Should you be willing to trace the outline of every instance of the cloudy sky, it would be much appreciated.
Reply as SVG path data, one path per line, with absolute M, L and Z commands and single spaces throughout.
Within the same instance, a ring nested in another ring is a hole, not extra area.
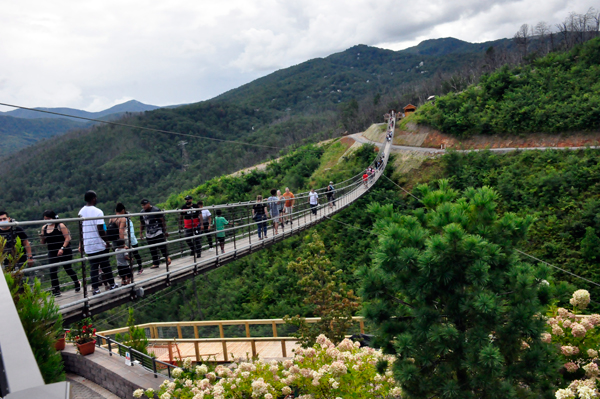
M 466 41 L 479 42 L 512 36 L 521 24 L 545 21 L 552 25 L 561 21 L 572 11 L 583 13 L 595 2 L 590 0 L 493 0 L 415 0 L 408 2 L 384 0 L 248 0 L 194 1 L 84 0 L 0 0 L 0 101 L 30 107 L 69 107 L 97 111 L 131 99 L 154 105 L 189 103 L 207 99 L 276 70 L 343 50 L 359 43 L 398 50 L 414 45 L 425 39 L 452 36 Z

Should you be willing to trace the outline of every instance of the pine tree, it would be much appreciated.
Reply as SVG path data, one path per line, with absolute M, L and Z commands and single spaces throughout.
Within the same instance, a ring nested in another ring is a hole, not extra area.
M 488 187 L 466 189 L 462 194 L 449 188 L 448 181 L 438 181 L 438 188 L 419 186 L 417 190 L 425 206 L 408 215 L 395 214 L 391 206 L 372 205 L 370 210 L 377 216 L 376 230 L 380 235 L 373 266 L 364 270 L 363 298 L 366 316 L 378 326 L 377 340 L 386 352 L 396 355 L 394 377 L 401 384 L 405 398 L 552 398 L 557 367 L 553 348 L 539 340 L 541 333 L 545 331 L 543 314 L 552 296 L 549 269 L 539 266 L 534 267 L 521 260 L 515 250 L 517 244 L 524 239 L 533 218 L 507 213 L 499 218 L 496 208 L 497 193 Z

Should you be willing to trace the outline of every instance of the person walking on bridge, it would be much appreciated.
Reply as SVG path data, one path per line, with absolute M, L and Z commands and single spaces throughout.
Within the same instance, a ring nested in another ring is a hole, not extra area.
M 314 189 L 312 187 L 308 195 L 309 197 L 309 204 L 313 215 L 317 215 L 318 198 L 318 194 Z
M 286 187 L 283 196 L 285 200 L 284 208 L 285 218 L 285 224 L 292 223 L 293 217 L 293 207 L 295 202 L 295 198 L 294 194 L 290 191 L 289 187 Z
M 119 239 L 125 240 L 125 245 L 129 248 L 138 248 L 139 244 L 137 239 L 135 233 L 134 225 L 130 217 L 121 217 L 118 222 L 119 230 Z M 130 251 L 130 256 L 134 257 L 138 266 L 138 274 L 143 273 L 142 259 L 140 251 Z M 125 207 L 122 203 L 117 203 L 115 209 L 116 215 L 124 215 L 128 214 Z
M 86 205 L 79 211 L 78 216 L 82 218 L 95 218 L 90 220 L 85 220 L 81 222 L 82 238 L 79 249 L 80 253 L 93 257 L 98 256 L 102 258 L 90 259 L 90 272 L 92 284 L 93 296 L 100 293 L 99 287 L 100 283 L 108 285 L 108 289 L 111 290 L 118 287 L 115 283 L 109 259 L 106 255 L 109 253 L 109 242 L 104 227 L 103 211 L 96 207 L 97 201 L 97 194 L 90 190 L 85 193 L 84 198 Z M 99 282 L 99 269 L 102 269 L 102 280 L 104 281 Z
M 335 189 L 333 185 L 333 181 L 330 181 L 326 191 L 327 198 L 329 205 L 330 209 L 331 208 L 335 206 Z
M 0 235 L 5 241 L 5 245 L 3 251 L 4 255 L 9 255 L 16 256 L 16 250 L 17 238 L 21 240 L 21 245 L 24 250 L 23 254 L 14 264 L 16 269 L 20 269 L 25 266 L 33 264 L 33 258 L 30 245 L 27 234 L 21 226 L 5 226 L 4 224 L 14 221 L 9 216 L 9 214 L 5 211 L 0 211 Z M 3 265 L 3 269 L 7 266 L 9 266 L 9 261 L 6 257 Z
M 57 223 L 51 221 L 58 219 L 58 215 L 52 210 L 46 210 L 43 214 L 43 219 L 49 222 L 43 226 L 40 236 L 41 244 L 46 244 L 48 249 L 48 263 L 51 264 L 72 260 L 71 237 L 70 233 L 67 227 L 64 223 Z M 61 295 L 60 285 L 58 275 L 58 266 L 50 268 L 50 278 L 53 296 L 57 297 Z M 71 264 L 66 264 L 62 266 L 73 282 L 76 292 L 79 292 L 81 285 Z
M 150 268 L 158 268 L 160 265 L 160 258 L 159 251 L 162 253 L 168 267 L 171 263 L 171 260 L 168 255 L 168 250 L 166 240 L 168 233 L 164 214 L 149 214 L 140 216 L 140 231 L 143 238 L 145 229 L 146 232 L 145 237 L 149 245 L 164 243 L 164 245 L 155 246 L 149 248 L 152 258 L 153 266 Z M 144 199 L 140 202 L 143 208 L 140 212 L 145 213 L 156 213 L 162 211 L 157 207 L 152 205 L 148 199 Z
M 189 195 L 185 196 L 186 203 L 180 208 L 186 212 L 184 212 L 179 214 L 179 230 L 184 229 L 184 237 L 193 237 L 186 241 L 190 249 L 190 255 L 200 257 L 201 255 L 200 230 L 203 229 L 201 212 L 199 206 L 193 203 L 193 198 Z
M 253 220 L 257 223 L 258 235 L 259 239 L 262 240 L 264 234 L 264 238 L 267 238 L 267 225 L 266 220 L 269 216 L 266 204 L 263 201 L 262 194 L 257 196 L 256 204 L 253 206 L 252 211 Z
M 225 241 L 226 235 L 225 231 L 225 226 L 229 224 L 229 222 L 226 218 L 222 216 L 222 210 L 217 208 L 216 212 L 216 216 L 213 223 L 215 225 L 215 229 L 217 237 L 217 242 L 221 249 L 221 254 L 224 254 Z
M 278 234 L 279 221 L 280 217 L 279 209 L 280 201 L 276 195 L 277 191 L 276 189 L 271 189 L 271 196 L 267 199 L 270 213 L 271 214 L 273 229 L 273 234 L 276 235 Z
M 212 235 L 208 234 L 210 231 L 212 224 L 212 215 L 210 211 L 206 209 L 202 209 L 203 207 L 203 201 L 198 201 L 197 207 L 201 209 L 201 213 L 200 217 L 202 221 L 202 228 L 201 226 L 202 233 L 206 234 L 206 238 L 209 246 L 209 251 L 214 251 L 213 246 L 213 242 Z

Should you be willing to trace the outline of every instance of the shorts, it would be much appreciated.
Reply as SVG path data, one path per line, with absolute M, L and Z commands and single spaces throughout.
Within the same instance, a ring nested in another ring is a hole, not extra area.
M 224 243 L 225 241 L 225 237 L 217 237 L 218 242 L 220 243 Z
M 272 216 L 272 220 L 274 224 L 275 222 L 275 224 L 279 222 L 280 216 L 278 215 L 274 216 Z
M 285 213 L 287 215 L 291 215 L 293 212 L 293 206 L 287 207 L 288 206 L 284 207 Z

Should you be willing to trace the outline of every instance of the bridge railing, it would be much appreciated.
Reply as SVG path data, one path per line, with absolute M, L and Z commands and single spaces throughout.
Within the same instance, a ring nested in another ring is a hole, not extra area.
M 211 224 L 203 230 L 181 228 L 181 218 L 188 210 L 165 210 L 155 213 L 131 213 L 93 218 L 71 218 L 17 222 L 6 224 L 12 228 L 23 227 L 29 237 L 31 251 L 36 262 L 28 265 L 22 270 L 26 276 L 39 278 L 44 288 L 60 294 L 59 304 L 62 310 L 83 306 L 84 315 L 92 297 L 97 302 L 116 291 L 108 286 L 113 282 L 119 283 L 119 274 L 130 279 L 130 284 L 116 288 L 117 291 L 130 292 L 133 299 L 137 294 L 134 290 L 159 278 L 168 279 L 174 266 L 165 265 L 164 253 L 173 261 L 184 258 L 181 262 L 195 269 L 206 260 L 225 255 L 219 249 L 218 240 L 224 241 L 227 253 L 267 242 L 258 238 L 258 228 L 268 226 L 269 244 L 291 235 L 300 226 L 320 219 L 331 212 L 334 202 L 339 209 L 349 204 L 362 192 L 363 172 L 335 184 L 334 201 L 326 199 L 325 187 L 314 190 L 319 196 L 319 204 L 314 207 L 309 204 L 310 192 L 304 192 L 295 194 L 292 212 L 279 216 L 280 227 L 277 236 L 273 235 L 276 218 L 271 215 L 267 220 L 253 220 L 252 208 L 257 204 L 255 200 L 230 204 L 217 204 L 204 207 L 203 210 L 208 211 L 212 221 L 218 210 L 229 222 L 225 229 L 217 232 Z M 131 240 L 127 245 L 130 258 L 126 267 L 116 267 L 116 252 L 86 254 L 78 252 L 82 239 L 83 222 L 90 220 L 101 220 L 106 227 L 114 218 L 127 218 L 126 231 L 121 232 L 124 238 L 135 236 L 140 243 L 132 247 Z M 68 252 L 57 258 L 56 251 L 49 260 L 46 246 L 35 240 L 44 228 L 55 228 L 59 223 L 67 227 L 70 240 Z M 139 235 L 139 217 L 162 214 L 165 218 L 168 237 L 165 242 L 151 243 L 145 242 Z M 159 273 L 147 278 L 143 272 L 153 263 L 152 254 L 155 250 L 162 261 Z M 91 262 L 97 263 L 101 260 L 109 261 L 109 267 L 100 269 L 97 282 L 91 275 Z M 374 167 L 386 152 L 389 142 L 383 142 L 375 159 L 369 167 Z M 385 158 L 373 178 L 384 169 L 387 158 Z M 105 291 L 93 296 L 94 288 Z M 268 203 L 263 201 L 264 206 L 270 211 Z M 193 254 L 190 248 L 196 248 Z

